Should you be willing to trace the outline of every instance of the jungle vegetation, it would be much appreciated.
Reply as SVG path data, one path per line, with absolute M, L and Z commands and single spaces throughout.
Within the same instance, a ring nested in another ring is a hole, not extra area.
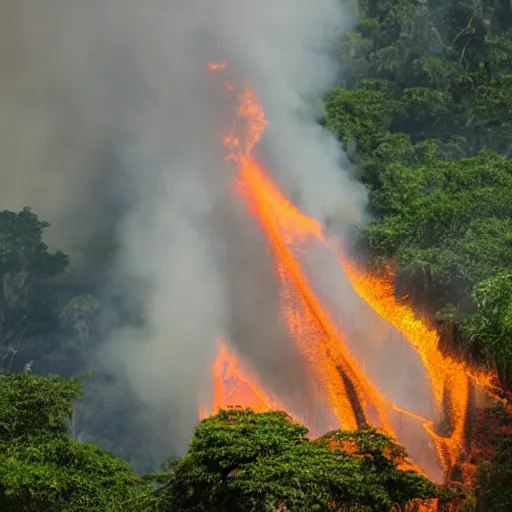
M 155 510 L 192 511 L 335 510 L 386 511 L 414 500 L 439 496 L 440 490 L 422 476 L 396 468 L 405 455 L 402 448 L 374 429 L 332 433 L 316 441 L 306 440 L 306 429 L 280 412 L 257 414 L 247 410 L 223 411 L 198 425 L 187 456 L 167 462 L 161 473 L 140 477 L 149 472 L 148 453 L 155 447 L 140 447 L 137 429 L 145 429 L 129 412 L 136 400 L 123 386 L 107 386 L 110 375 L 77 378 L 88 368 L 86 362 L 102 341 L 97 325 L 102 306 L 99 290 L 115 249 L 108 230 L 93 237 L 84 250 L 86 268 L 79 277 L 69 270 L 69 257 L 59 251 L 51 252 L 43 241 L 47 224 L 27 207 L 19 212 L 0 211 L 0 509 L 8 511 Z M 503 390 L 512 390 L 512 4 L 507 0 L 359 0 L 359 23 L 337 43 L 336 54 L 341 68 L 338 85 L 325 97 L 325 126 L 336 134 L 352 163 L 355 176 L 369 189 L 368 222 L 353 235 L 366 264 L 378 273 L 393 264 L 398 296 L 407 291 L 416 308 L 443 327 L 445 348 L 474 364 L 496 368 Z M 480 461 L 477 499 L 466 501 L 465 510 L 507 511 L 512 509 L 512 444 L 509 430 L 500 437 L 493 460 Z

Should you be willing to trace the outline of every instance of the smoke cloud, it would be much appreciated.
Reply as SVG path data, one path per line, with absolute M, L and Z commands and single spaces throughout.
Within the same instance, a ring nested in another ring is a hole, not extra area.
M 322 113 L 321 96 L 334 82 L 338 70 L 330 52 L 330 43 L 348 29 L 354 20 L 340 0 L 218 0 L 214 2 L 203 0 L 3 0 L 0 28 L 0 115 L 2 164 L 0 198 L 2 209 L 17 209 L 27 204 L 52 225 L 49 242 L 69 251 L 105 224 L 114 224 L 120 250 L 105 289 L 106 296 L 122 293 L 138 312 L 138 326 L 124 324 L 115 328 L 101 357 L 104 364 L 123 373 L 154 414 L 156 430 L 182 452 L 196 420 L 198 392 L 208 392 L 209 372 L 219 334 L 230 338 L 259 371 L 268 376 L 270 386 L 301 398 L 307 395 L 301 363 L 278 318 L 276 285 L 270 260 L 260 235 L 231 196 L 228 186 L 234 171 L 223 159 L 222 138 L 233 117 L 233 106 L 217 75 L 206 72 L 205 62 L 227 60 L 230 79 L 237 84 L 247 77 L 264 104 L 269 126 L 259 151 L 273 176 L 303 209 L 320 219 L 336 216 L 344 227 L 360 220 L 366 201 L 363 187 L 352 182 L 337 141 L 316 123 Z

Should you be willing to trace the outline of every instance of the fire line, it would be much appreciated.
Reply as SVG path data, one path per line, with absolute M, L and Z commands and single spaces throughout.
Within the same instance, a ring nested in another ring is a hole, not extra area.
M 353 430 L 370 421 L 400 442 L 401 435 L 392 425 L 392 417 L 400 415 L 420 425 L 431 439 L 431 446 L 446 478 L 458 462 L 467 440 L 466 420 L 474 384 L 488 390 L 492 388 L 492 375 L 471 372 L 466 366 L 440 352 L 438 334 L 414 314 L 413 310 L 396 299 L 390 278 L 378 278 L 360 271 L 339 252 L 339 263 L 357 294 L 378 315 L 400 332 L 420 358 L 426 370 L 439 414 L 438 422 L 434 422 L 399 407 L 386 397 L 371 381 L 349 348 L 344 338 L 314 291 L 294 250 L 309 243 L 321 244 L 327 250 L 332 251 L 332 240 L 326 240 L 321 223 L 303 213 L 289 201 L 253 154 L 268 124 L 260 101 L 247 82 L 240 91 L 227 80 L 224 87 L 237 99 L 237 121 L 223 141 L 228 153 L 226 159 L 235 165 L 237 174 L 233 190 L 244 202 L 251 215 L 265 236 L 274 260 L 276 277 L 281 284 L 280 313 L 303 358 L 308 362 L 313 376 L 320 385 L 326 402 L 337 419 L 340 428 Z M 223 341 L 212 369 L 214 384 L 214 397 L 212 406 L 202 410 L 201 417 L 225 407 L 233 406 L 250 407 L 258 411 L 284 408 L 277 398 L 269 395 L 262 384 L 241 365 L 234 351 L 228 348 L 228 342 Z M 225 60 L 221 64 L 207 63 L 210 71 L 226 71 L 226 64 Z M 426 469 L 421 459 L 407 466 L 422 473 Z

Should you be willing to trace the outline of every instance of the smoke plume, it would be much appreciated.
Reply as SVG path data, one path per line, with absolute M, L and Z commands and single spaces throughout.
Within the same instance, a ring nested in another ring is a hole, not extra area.
M 115 223 L 119 252 L 105 290 L 106 296 L 122 292 L 138 312 L 139 324 L 117 326 L 101 356 L 106 365 L 124 373 L 135 390 L 155 414 L 155 428 L 179 450 L 183 450 L 196 420 L 198 393 L 208 390 L 209 368 L 216 349 L 215 340 L 220 335 L 230 338 L 261 372 L 267 374 L 271 386 L 284 388 L 298 397 L 308 392 L 303 383 L 301 363 L 279 320 L 272 264 L 260 235 L 231 196 L 228 186 L 234 171 L 223 159 L 222 138 L 233 117 L 233 105 L 217 76 L 206 71 L 206 61 L 227 60 L 230 80 L 239 85 L 246 77 L 263 102 L 269 126 L 258 153 L 281 186 L 307 212 L 321 219 L 336 216 L 344 227 L 360 220 L 365 203 L 364 189 L 351 181 L 337 141 L 316 122 L 322 114 L 321 98 L 336 78 L 337 68 L 331 54 L 331 43 L 349 28 L 353 19 L 340 0 L 214 0 L 89 0 L 4 0 L 0 25 L 0 60 L 1 72 L 0 109 L 2 169 L 0 197 L 2 208 L 17 209 L 26 204 L 52 223 L 51 242 L 68 251 L 106 224 Z

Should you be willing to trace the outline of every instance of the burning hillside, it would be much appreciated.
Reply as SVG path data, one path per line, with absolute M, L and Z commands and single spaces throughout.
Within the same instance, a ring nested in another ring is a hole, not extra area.
M 353 430 L 366 423 L 379 427 L 406 447 L 417 469 L 439 483 L 450 477 L 451 471 L 456 467 L 469 441 L 467 418 L 474 405 L 475 384 L 486 388 L 491 385 L 489 376 L 472 373 L 467 367 L 440 352 L 438 334 L 415 316 L 411 308 L 396 300 L 391 282 L 365 274 L 350 263 L 337 240 L 327 234 L 319 222 L 301 212 L 284 194 L 256 156 L 255 151 L 267 125 L 262 105 L 247 83 L 240 89 L 226 81 L 225 88 L 237 99 L 237 117 L 224 141 L 228 159 L 237 170 L 233 192 L 245 207 L 263 235 L 273 260 L 275 279 L 279 286 L 279 315 L 307 368 L 307 385 L 314 399 L 292 400 L 285 393 L 277 396 L 252 369 L 250 358 L 244 358 L 226 341 L 221 342 L 217 359 L 213 366 L 214 392 L 213 403 L 208 407 L 201 407 L 201 416 L 213 413 L 220 408 L 231 406 L 252 407 L 256 410 L 283 409 L 310 428 L 313 436 L 338 428 Z M 342 286 L 351 290 L 351 296 L 337 296 L 336 289 Z M 209 69 L 222 73 L 226 65 L 209 63 Z M 365 310 L 364 316 L 354 314 L 354 310 Z

